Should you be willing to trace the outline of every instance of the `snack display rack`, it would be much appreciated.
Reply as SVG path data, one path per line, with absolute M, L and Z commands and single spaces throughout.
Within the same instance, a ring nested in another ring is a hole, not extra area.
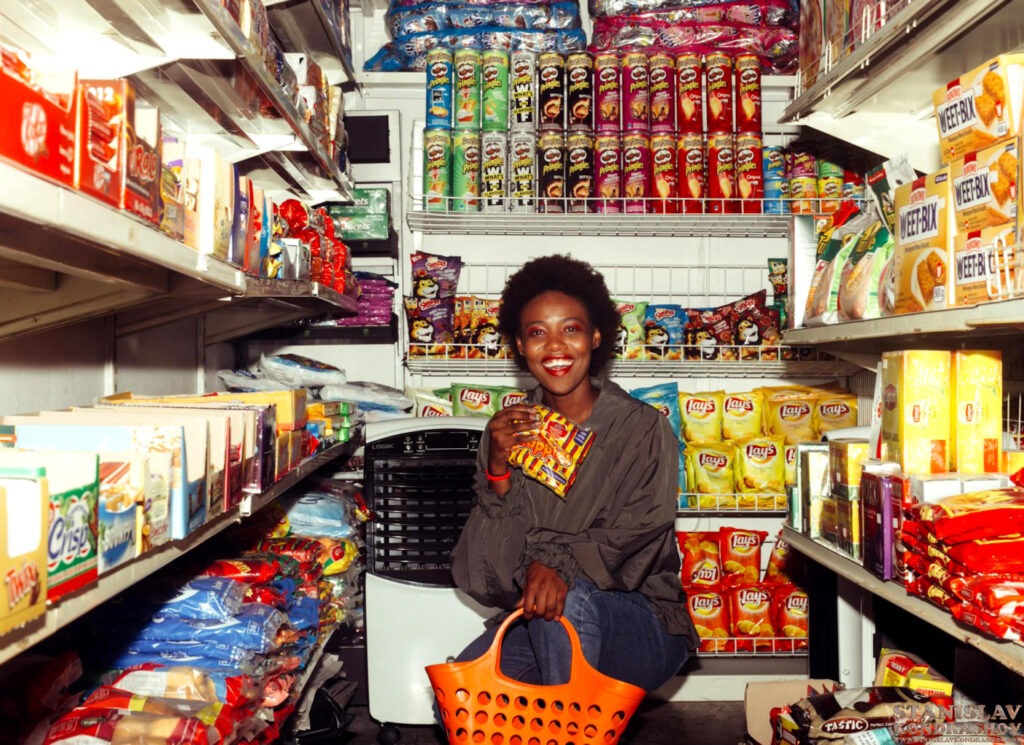
M 686 492 L 679 496 L 680 507 L 677 512 L 677 517 L 688 517 L 695 516 L 708 517 L 712 516 L 727 517 L 750 516 L 784 516 L 787 512 L 787 496 L 783 493 L 758 493 L 708 494 Z

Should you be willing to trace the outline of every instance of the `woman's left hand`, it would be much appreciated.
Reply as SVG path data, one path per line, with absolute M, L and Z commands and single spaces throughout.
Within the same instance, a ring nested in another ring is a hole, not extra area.
M 522 608 L 524 616 L 527 620 L 542 617 L 549 621 L 559 619 L 564 609 L 564 604 L 568 591 L 568 585 L 553 569 L 536 561 L 532 561 L 527 570 L 524 592 L 515 608 Z

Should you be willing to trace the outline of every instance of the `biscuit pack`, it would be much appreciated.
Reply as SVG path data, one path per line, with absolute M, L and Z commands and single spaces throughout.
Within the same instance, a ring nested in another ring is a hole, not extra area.
M 957 233 L 1016 222 L 1018 217 L 1020 196 L 1017 188 L 1020 170 L 1020 137 L 1013 137 L 990 147 L 970 153 L 952 162 L 949 167 Z
M 896 223 L 896 247 L 894 257 L 896 295 L 893 309 L 897 315 L 944 308 L 948 305 L 951 285 L 949 267 L 949 255 L 953 233 L 953 216 L 952 193 L 948 167 L 897 188 L 895 201 Z

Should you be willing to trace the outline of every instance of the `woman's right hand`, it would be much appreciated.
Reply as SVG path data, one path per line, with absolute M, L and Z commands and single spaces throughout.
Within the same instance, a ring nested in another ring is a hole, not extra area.
M 492 476 L 501 476 L 508 471 L 508 458 L 514 446 L 524 440 L 527 433 L 536 428 L 540 420 L 535 407 L 527 404 L 516 404 L 500 411 L 493 416 L 488 423 L 489 444 L 488 459 L 488 470 Z

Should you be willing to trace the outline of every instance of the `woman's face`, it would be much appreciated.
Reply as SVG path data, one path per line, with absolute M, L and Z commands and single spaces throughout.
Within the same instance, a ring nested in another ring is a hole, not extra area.
M 525 305 L 520 316 L 519 333 L 516 340 L 518 350 L 525 359 L 529 370 L 545 390 L 556 397 L 565 396 L 576 392 L 584 382 L 589 393 L 589 369 L 592 350 L 600 344 L 600 334 L 592 325 L 586 308 L 582 302 L 561 292 L 548 291 L 539 295 Z

